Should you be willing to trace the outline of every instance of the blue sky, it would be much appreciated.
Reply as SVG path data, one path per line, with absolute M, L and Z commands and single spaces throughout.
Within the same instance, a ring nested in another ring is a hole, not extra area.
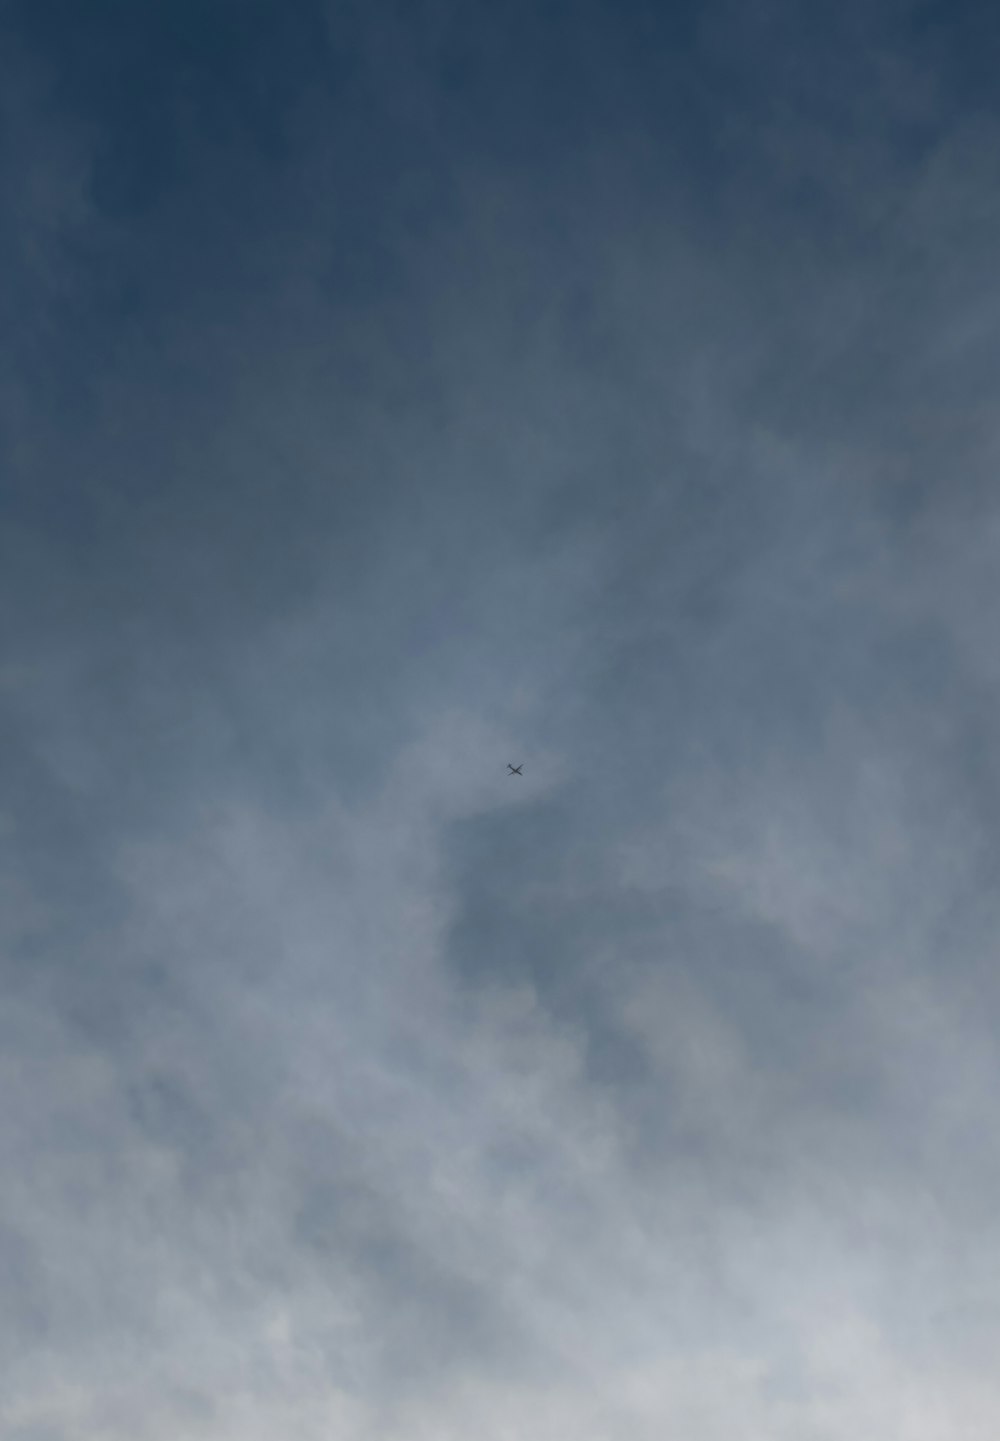
M 457 1441 L 657 1439 L 992 1441 L 1000 1425 L 1000 1172 L 996 860 L 1000 826 L 995 256 L 1000 239 L 997 20 L 985 5 L 605 4 L 10 3 L 0 19 L 0 507 L 0 1290 L 0 1430 L 13 1441 Z

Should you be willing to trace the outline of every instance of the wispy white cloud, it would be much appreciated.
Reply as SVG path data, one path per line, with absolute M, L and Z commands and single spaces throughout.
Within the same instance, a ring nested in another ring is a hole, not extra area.
M 112 228 L 94 198 L 93 168 L 127 115 L 88 112 L 69 87 L 8 94 L 42 164 L 10 202 L 25 284 L 48 296 L 51 343 L 26 321 L 10 387 L 12 501 L 0 609 L 11 632 L 2 667 L 0 1135 L 0 1428 L 15 1441 L 459 1438 L 844 1438 L 872 1434 L 935 1441 L 996 1435 L 997 1231 L 994 837 L 991 414 L 989 126 L 950 115 L 944 71 L 917 41 L 893 61 L 889 6 L 861 23 L 873 57 L 855 71 L 850 28 L 806 36 L 779 5 L 759 34 L 727 7 L 640 46 L 630 17 L 589 5 L 549 79 L 544 57 L 562 34 L 517 12 L 468 31 L 444 6 L 420 30 L 391 6 L 334 26 L 335 95 L 311 73 L 271 157 L 189 127 Z M 678 140 L 648 83 L 653 44 L 693 56 L 675 86 L 707 127 L 718 79 L 765 60 L 776 102 L 734 88 L 716 129 Z M 242 117 L 262 61 L 252 49 L 212 81 Z M 526 121 L 504 128 L 495 97 L 517 78 Z M 585 146 L 553 141 L 561 107 L 580 116 Z M 833 69 L 805 94 L 792 61 L 814 72 L 819 46 Z M 579 109 L 584 93 L 607 118 L 596 137 Z M 132 290 L 108 286 L 112 249 Z M 363 157 L 342 141 L 368 124 Z

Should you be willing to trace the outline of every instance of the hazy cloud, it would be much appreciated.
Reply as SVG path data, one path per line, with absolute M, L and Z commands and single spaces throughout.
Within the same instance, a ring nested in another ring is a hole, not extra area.
M 995 857 L 1000 832 L 994 395 L 997 117 L 985 60 L 999 37 L 979 6 L 847 5 L 825 19 L 791 5 L 368 5 L 74 6 L 13 4 L 3 19 L 3 525 L 0 529 L 0 1293 L 0 1429 L 14 1441 L 554 1438 L 992 1439 L 999 1424 L 1000 1265 Z

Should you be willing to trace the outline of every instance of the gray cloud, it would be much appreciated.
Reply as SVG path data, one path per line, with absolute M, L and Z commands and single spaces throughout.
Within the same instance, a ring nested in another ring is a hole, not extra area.
M 25 79 L 4 88 L 18 157 L 4 189 L 8 273 L 2 560 L 0 1288 L 0 1421 L 13 1440 L 526 1437 L 980 1438 L 997 1433 L 998 1190 L 994 857 L 997 829 L 992 354 L 995 117 L 960 94 L 982 35 L 964 9 L 928 28 L 916 6 L 847 7 L 835 23 L 719 5 L 666 22 L 646 7 L 583 6 L 572 25 L 544 9 L 302 7 L 301 21 L 257 6 L 238 45 L 227 6 L 211 7 L 194 59 L 182 63 L 156 17 L 112 30 L 96 52 L 65 15 L 47 38 L 12 17 Z

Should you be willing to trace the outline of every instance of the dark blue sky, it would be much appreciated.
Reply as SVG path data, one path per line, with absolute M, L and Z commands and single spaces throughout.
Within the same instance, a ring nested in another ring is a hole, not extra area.
M 996 859 L 1000 837 L 996 254 L 1000 245 L 999 19 L 974 4 L 486 4 L 35 3 L 0 16 L 0 1072 L 0 1429 L 6 1441 L 465 1441 L 662 1441 L 993 1438 L 999 1428 L 1000 1190 Z

